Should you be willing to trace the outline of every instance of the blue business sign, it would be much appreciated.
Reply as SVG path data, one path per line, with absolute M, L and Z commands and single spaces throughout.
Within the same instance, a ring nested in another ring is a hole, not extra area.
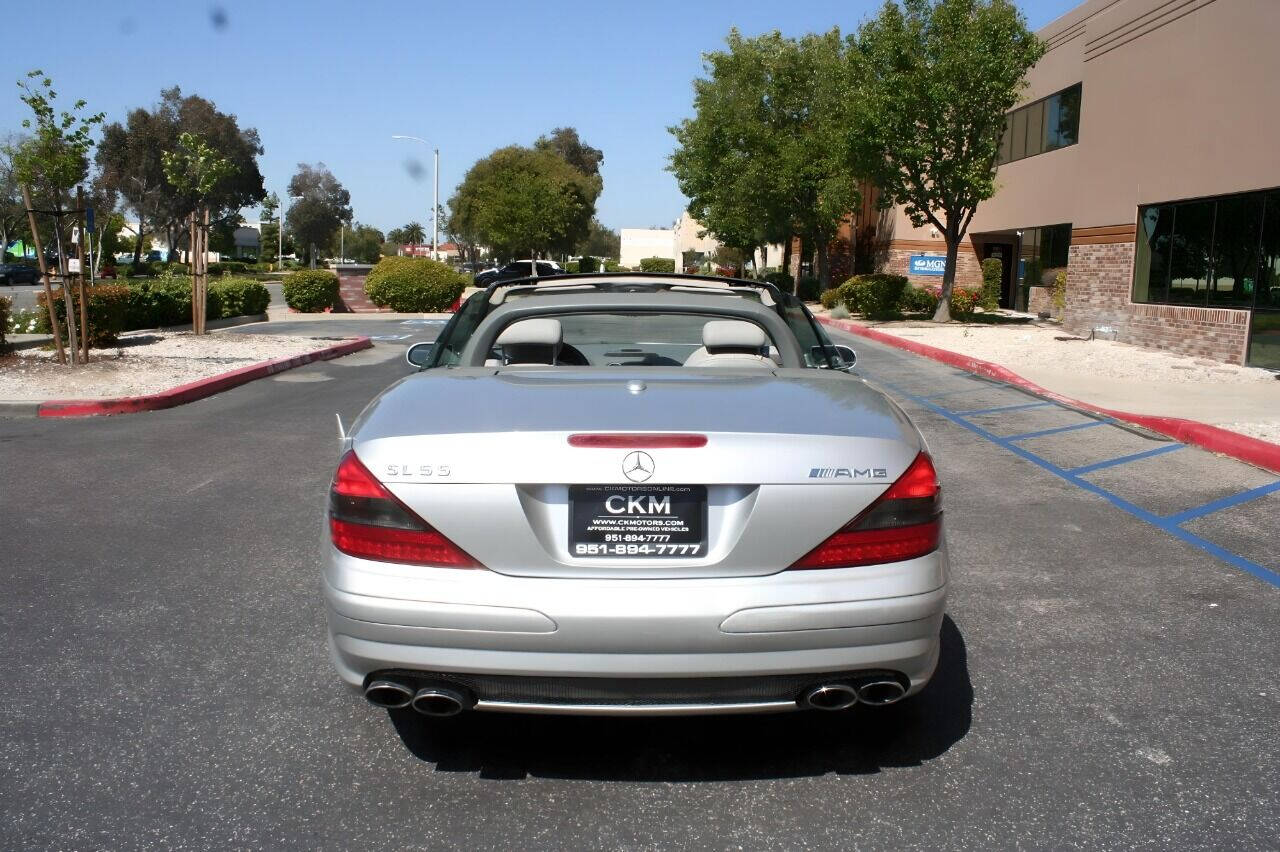
M 946 268 L 946 256 L 910 255 L 909 272 L 913 275 L 926 275 L 941 276 L 945 274 Z

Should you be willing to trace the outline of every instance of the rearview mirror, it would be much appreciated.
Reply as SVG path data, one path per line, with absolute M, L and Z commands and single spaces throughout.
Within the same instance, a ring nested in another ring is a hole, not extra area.
M 856 353 L 851 347 L 838 344 L 834 346 L 839 359 L 843 364 L 845 368 L 852 368 L 856 363 L 857 358 Z
M 420 342 L 411 345 L 406 352 L 405 357 L 409 364 L 415 367 L 420 368 L 426 367 L 431 361 L 434 347 L 434 342 Z

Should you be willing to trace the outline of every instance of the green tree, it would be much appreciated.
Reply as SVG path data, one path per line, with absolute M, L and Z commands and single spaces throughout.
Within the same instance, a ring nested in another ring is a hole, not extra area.
M 549 136 L 540 136 L 534 143 L 535 150 L 546 151 L 557 154 L 577 170 L 588 176 L 598 176 L 600 166 L 604 159 L 602 151 L 582 142 L 576 129 L 571 127 L 555 128 Z
M 385 238 L 383 232 L 375 227 L 356 222 L 348 229 L 343 237 L 341 246 L 336 243 L 330 246 L 332 255 L 337 256 L 340 248 L 344 251 L 346 257 L 361 263 L 376 263 L 382 255 L 381 249 Z
M 21 194 L 21 190 L 13 162 L 13 157 L 22 139 L 15 135 L 10 135 L 0 146 L 0 261 L 3 261 L 3 253 L 8 251 L 10 243 L 23 238 L 29 229 L 24 203 Z
M 32 136 L 21 143 L 13 153 L 12 166 L 16 180 L 31 196 L 31 206 L 46 205 L 52 215 L 54 236 L 61 269 L 65 275 L 67 228 L 71 221 L 66 217 L 67 195 L 72 188 L 85 180 L 88 170 L 88 151 L 94 144 L 90 134 L 95 126 L 103 121 L 105 114 L 84 115 L 85 101 L 77 100 L 69 111 L 57 111 L 54 105 L 57 95 L 51 80 L 39 70 L 33 70 L 18 84 L 22 91 L 20 98 L 32 111 L 34 117 L 23 120 L 22 126 L 32 131 Z M 83 347 L 78 346 L 76 311 L 64 278 L 63 290 L 68 337 L 73 363 L 88 359 L 87 328 Z M 52 298 L 47 298 L 50 325 L 56 330 L 58 326 Z M 55 330 L 55 343 L 60 361 L 66 361 L 59 334 Z M 49 292 L 46 278 L 46 297 Z
M 316 247 L 329 245 L 343 223 L 350 223 L 353 214 L 350 204 L 350 194 L 322 163 L 314 165 L 299 164 L 297 173 L 292 177 L 288 186 L 289 194 L 295 198 L 286 216 L 287 231 L 305 251 L 309 265 L 314 268 L 316 257 Z
M 186 221 L 198 203 L 191 193 L 176 186 L 166 178 L 161 153 L 177 149 L 182 133 L 194 133 L 234 167 L 214 184 L 201 202 L 209 207 L 213 226 L 239 217 L 241 209 L 256 204 L 266 196 L 257 158 L 264 152 L 256 129 L 240 127 L 235 116 L 219 111 L 214 103 L 197 95 L 184 96 L 177 86 L 162 91 L 159 103 L 151 109 L 132 109 L 123 125 L 116 122 L 105 127 L 96 160 L 103 181 L 122 196 L 140 220 L 140 230 L 164 231 L 172 253 L 186 232 Z
M 616 259 L 620 258 L 620 233 L 607 228 L 597 219 L 593 217 L 588 224 L 588 230 L 586 235 L 576 248 L 576 253 L 595 257 Z
M 416 221 L 412 221 L 399 230 L 399 234 L 403 243 L 416 245 L 424 243 L 426 239 L 425 230 L 421 223 Z
M 827 249 L 845 215 L 860 203 L 859 182 L 845 125 L 855 89 L 841 34 L 835 30 L 791 40 L 776 32 L 746 39 L 733 29 L 727 39 L 728 50 L 704 55 L 705 78 L 694 80 L 695 116 L 670 129 L 678 144 L 669 164 L 683 193 L 690 199 L 688 211 L 722 243 L 750 254 L 761 244 L 788 241 L 793 234 L 800 234 L 808 244 L 819 246 L 818 269 L 825 286 L 830 280 Z
M 934 320 L 948 322 L 959 246 L 980 202 L 994 195 L 996 162 L 1006 114 L 1017 102 L 1028 70 L 1042 57 L 1045 44 L 1027 29 L 1024 18 L 1011 0 L 902 0 L 901 5 L 890 1 L 860 28 L 849 62 L 861 84 L 848 128 L 859 166 L 872 175 L 890 201 L 899 205 L 917 228 L 931 223 L 946 239 L 947 263 Z
M 475 244 L 484 244 L 500 255 L 527 257 L 540 253 L 569 251 L 586 236 L 602 184 L 599 177 L 584 174 L 557 153 L 518 146 L 500 148 L 473 165 L 449 202 L 451 232 L 468 234 Z

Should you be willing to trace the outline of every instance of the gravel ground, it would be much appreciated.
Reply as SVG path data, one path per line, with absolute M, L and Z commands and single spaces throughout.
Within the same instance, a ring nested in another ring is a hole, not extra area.
M 1271 442 L 1280 443 L 1280 382 L 1274 372 L 1104 340 L 1080 340 L 1051 323 L 1006 324 L 998 325 L 954 323 L 942 326 L 922 321 L 864 323 L 882 332 L 997 363 L 1049 390 L 1111 408 L 1135 412 L 1189 418 Z
M 54 352 L 28 349 L 0 356 L 0 400 L 91 399 L 150 394 L 268 360 L 297 355 L 332 346 L 334 338 L 212 333 L 199 338 L 189 332 L 167 333 L 150 332 L 122 337 L 117 347 L 91 350 L 90 364 L 75 368 L 56 364 Z

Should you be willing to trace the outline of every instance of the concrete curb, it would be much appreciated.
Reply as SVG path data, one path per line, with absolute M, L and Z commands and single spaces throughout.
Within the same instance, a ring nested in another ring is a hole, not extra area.
M 96 416 L 131 413 L 169 408 L 195 401 L 243 384 L 313 362 L 331 359 L 372 347 L 372 340 L 366 336 L 315 351 L 259 363 L 152 394 L 140 396 L 93 400 L 51 400 L 37 403 L 36 416 L 44 418 Z
M 1207 424 L 1182 418 L 1146 415 L 1103 408 L 1047 390 L 998 364 L 881 332 L 855 322 L 814 315 L 818 321 L 841 330 L 901 349 L 980 375 L 1018 387 L 1040 397 L 1128 422 L 1180 441 L 1240 460 L 1280 474 L 1280 444 L 1274 444 Z

